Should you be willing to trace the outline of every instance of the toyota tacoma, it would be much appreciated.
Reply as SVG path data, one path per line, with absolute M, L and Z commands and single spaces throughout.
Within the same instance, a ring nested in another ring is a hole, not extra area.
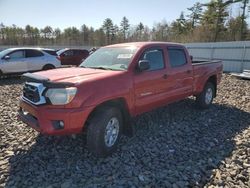
M 222 76 L 222 61 L 193 61 L 186 48 L 181 44 L 161 42 L 138 42 L 136 43 L 126 43 L 118 44 L 102 47 L 88 57 L 79 67 L 67 68 L 63 68 L 32 73 L 27 73 L 22 76 L 26 80 L 20 102 L 19 118 L 24 122 L 42 134 L 55 135 L 75 134 L 83 132 L 87 132 L 87 146 L 91 152 L 98 156 L 105 156 L 111 154 L 117 146 L 121 135 L 131 133 L 131 117 L 133 117 L 156 108 L 184 99 L 190 96 L 196 96 L 196 101 L 200 108 L 208 108 L 216 96 L 217 88 Z

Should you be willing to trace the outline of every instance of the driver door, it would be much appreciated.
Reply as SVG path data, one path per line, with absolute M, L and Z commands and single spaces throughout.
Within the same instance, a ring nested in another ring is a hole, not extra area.
M 4 57 L 9 56 L 9 59 L 4 59 L 3 57 L 3 62 L 2 66 L 6 73 L 26 72 L 28 69 L 26 60 L 25 55 L 25 51 L 23 50 L 16 50 L 16 51 L 9 53 Z
M 146 112 L 155 108 L 162 105 L 166 100 L 166 93 L 170 84 L 166 79 L 166 74 L 167 70 L 166 69 L 164 51 L 161 47 L 156 47 L 158 48 L 151 48 L 146 50 L 142 55 L 140 59 L 141 60 L 148 60 L 150 63 L 150 68 L 149 70 L 138 73 L 136 73 L 134 81 L 135 94 L 135 98 L 136 114 L 140 114 L 144 112 Z

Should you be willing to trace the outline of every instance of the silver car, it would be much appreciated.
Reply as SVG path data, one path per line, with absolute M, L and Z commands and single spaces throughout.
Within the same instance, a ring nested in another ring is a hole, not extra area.
M 3 74 L 19 73 L 31 71 L 46 70 L 56 68 L 61 66 L 61 63 L 57 56 L 52 55 L 45 51 L 49 49 L 37 48 L 10 48 L 0 52 L 0 75 Z

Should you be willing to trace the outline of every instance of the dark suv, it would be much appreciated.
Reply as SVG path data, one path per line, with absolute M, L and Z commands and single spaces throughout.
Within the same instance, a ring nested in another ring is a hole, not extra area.
M 62 49 L 57 52 L 58 56 L 60 56 L 61 64 L 64 65 L 76 65 L 76 66 L 80 65 L 83 60 L 87 57 L 89 56 L 89 51 L 84 49 L 71 49 L 65 48 L 67 49 Z

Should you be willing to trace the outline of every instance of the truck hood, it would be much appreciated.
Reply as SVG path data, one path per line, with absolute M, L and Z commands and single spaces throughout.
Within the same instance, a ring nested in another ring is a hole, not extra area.
M 52 82 L 67 82 L 71 83 L 76 84 L 86 81 L 100 79 L 124 73 L 124 71 L 119 71 L 105 70 L 95 69 L 85 68 L 75 67 L 73 68 L 63 68 L 50 70 L 34 73 L 35 75 L 47 78 L 48 79 Z

